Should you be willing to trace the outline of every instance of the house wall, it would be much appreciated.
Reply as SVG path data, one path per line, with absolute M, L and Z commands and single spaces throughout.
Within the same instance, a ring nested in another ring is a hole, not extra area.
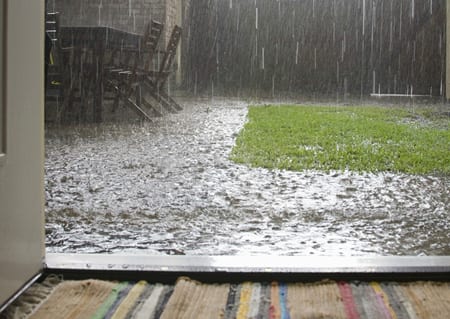
M 25 283 L 42 269 L 45 251 L 44 240 L 44 194 L 43 190 L 44 178 L 44 82 L 43 78 L 44 58 L 44 0 L 8 0 L 0 2 L 0 5 L 6 3 L 6 38 L 1 45 L 5 56 L 2 75 L 0 81 L 4 91 L 4 116 L 5 152 L 0 161 L 0 306 Z
M 177 12 L 177 2 L 182 0 L 102 0 L 95 1 L 88 0 L 47 0 L 47 10 L 61 13 L 61 25 L 97 25 L 108 26 L 123 30 L 142 34 L 147 23 L 153 19 L 165 24 L 163 46 L 167 41 L 173 26 L 176 22 Z
M 176 24 L 180 25 L 185 29 L 184 21 L 185 13 L 190 4 L 191 0 L 99 0 L 95 1 L 91 0 L 47 0 L 47 11 L 52 12 L 59 12 L 61 15 L 61 24 L 77 26 L 82 25 L 97 25 L 108 26 L 127 31 L 136 33 L 143 34 L 147 23 L 152 19 L 160 22 L 164 24 L 163 36 L 160 42 L 160 50 L 164 50 L 170 38 L 171 32 Z M 181 61 L 182 63 L 181 54 L 183 46 L 181 44 L 174 67 L 177 71 L 170 82 L 180 84 L 182 78 Z M 182 38 L 181 42 L 185 42 Z

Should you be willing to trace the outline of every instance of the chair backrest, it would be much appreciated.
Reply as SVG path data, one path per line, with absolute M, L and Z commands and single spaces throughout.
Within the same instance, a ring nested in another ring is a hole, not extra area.
M 46 62 L 45 77 L 45 89 L 46 97 L 61 96 L 62 69 L 61 71 L 60 50 L 59 17 L 59 12 L 46 12 L 45 23 L 46 40 L 45 57 Z M 47 41 L 50 39 L 50 46 Z
M 162 61 L 160 67 L 157 81 L 159 86 L 162 86 L 165 82 L 167 78 L 168 73 L 170 73 L 170 69 L 173 63 L 181 36 L 182 28 L 176 24 L 173 30 Z
M 144 66 L 144 70 L 150 71 L 151 65 L 152 60 L 157 48 L 160 39 L 162 34 L 163 28 L 163 24 L 157 21 L 153 20 L 147 25 L 143 40 L 143 47 L 146 54 L 144 58 L 145 62 Z
M 45 30 L 51 39 L 53 43 L 53 47 L 60 47 L 60 32 L 59 34 L 60 26 L 60 16 L 58 12 L 47 12 L 46 15 L 46 21 Z
M 71 47 L 64 47 L 61 40 L 60 19 L 60 12 L 46 12 L 46 21 L 45 30 L 52 42 L 52 57 L 55 61 L 54 60 L 54 64 L 61 64 L 62 55 L 67 53 L 71 53 L 74 49 Z

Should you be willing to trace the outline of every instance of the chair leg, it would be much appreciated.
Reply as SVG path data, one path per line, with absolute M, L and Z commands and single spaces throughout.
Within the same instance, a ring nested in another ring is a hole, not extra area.
M 147 91 L 151 96 L 153 98 L 167 110 L 172 113 L 176 113 L 178 109 L 177 108 L 174 104 L 173 104 L 161 94 L 163 92 L 158 92 L 154 85 L 153 85 L 148 81 L 144 81 L 144 84 L 147 90 Z
M 183 109 L 174 99 L 164 92 L 160 91 L 159 93 L 160 99 L 164 99 L 164 100 L 178 111 L 184 110 Z
M 153 113 L 156 117 L 161 117 L 164 115 L 158 110 L 147 100 L 142 92 L 143 89 L 141 85 L 137 85 L 135 91 L 135 98 L 136 104 L 140 107 L 144 106 L 148 109 L 151 109 Z
M 159 103 L 166 109 L 171 113 L 176 113 L 177 111 L 168 101 L 161 97 L 161 95 L 156 92 L 152 90 L 151 92 L 150 90 L 150 95 Z
M 119 100 L 123 100 L 127 106 L 128 106 L 140 116 L 147 120 L 151 122 L 153 122 L 152 118 L 144 111 L 142 107 L 135 102 L 127 95 L 122 92 L 121 91 L 118 86 L 113 87 L 116 92 L 116 98 Z
M 109 83 L 109 84 L 113 89 L 116 93 L 114 97 L 113 102 L 112 111 L 110 112 L 114 113 L 116 112 L 119 106 L 120 98 L 119 90 L 118 86 L 117 86 L 113 83 Z
M 163 115 L 157 108 L 148 101 L 146 100 L 148 99 L 143 98 L 141 102 L 147 108 L 151 109 L 156 117 L 162 117 Z

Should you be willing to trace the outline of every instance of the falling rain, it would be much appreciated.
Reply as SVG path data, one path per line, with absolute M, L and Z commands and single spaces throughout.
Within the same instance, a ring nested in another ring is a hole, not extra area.
M 435 103 L 444 109 L 448 106 L 443 102 L 445 84 L 445 0 L 193 0 L 184 2 L 182 27 L 183 33 L 177 74 L 172 77 L 167 89 L 174 93 L 184 110 L 143 123 L 126 108 L 112 116 L 105 112 L 105 122 L 100 124 L 81 123 L 65 126 L 48 125 L 46 133 L 46 227 L 47 249 L 52 252 L 131 252 L 154 254 L 187 254 L 226 255 L 249 254 L 318 255 L 450 255 L 449 192 L 450 182 L 448 176 L 414 176 L 390 173 L 321 172 L 317 171 L 297 172 L 249 168 L 232 162 L 228 158 L 237 136 L 245 124 L 248 104 L 260 104 L 284 101 L 335 104 L 347 103 L 421 106 L 412 96 L 425 96 L 427 105 Z M 74 7 L 62 21 L 69 25 L 102 25 L 140 33 L 146 20 L 156 16 L 155 11 L 140 6 L 140 0 L 123 1 L 118 7 L 110 4 L 114 1 L 98 0 L 93 11 L 91 1 L 48 0 L 48 10 L 65 12 L 61 6 L 71 3 Z M 410 96 L 407 100 L 373 100 L 370 95 Z

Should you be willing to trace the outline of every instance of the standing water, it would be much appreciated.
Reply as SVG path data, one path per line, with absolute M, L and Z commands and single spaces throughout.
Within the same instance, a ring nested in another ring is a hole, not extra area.
M 216 99 L 212 101 L 183 101 L 185 108 L 181 113 L 168 115 L 154 123 L 127 123 L 77 126 L 70 128 L 48 128 L 46 139 L 46 184 L 47 248 L 49 252 L 82 253 L 119 252 L 153 254 L 222 255 L 256 254 L 277 255 L 450 255 L 449 195 L 450 177 L 416 176 L 386 173 L 319 172 L 315 171 L 297 172 L 248 167 L 231 162 L 228 157 L 238 134 L 246 120 L 247 104 L 241 101 Z

